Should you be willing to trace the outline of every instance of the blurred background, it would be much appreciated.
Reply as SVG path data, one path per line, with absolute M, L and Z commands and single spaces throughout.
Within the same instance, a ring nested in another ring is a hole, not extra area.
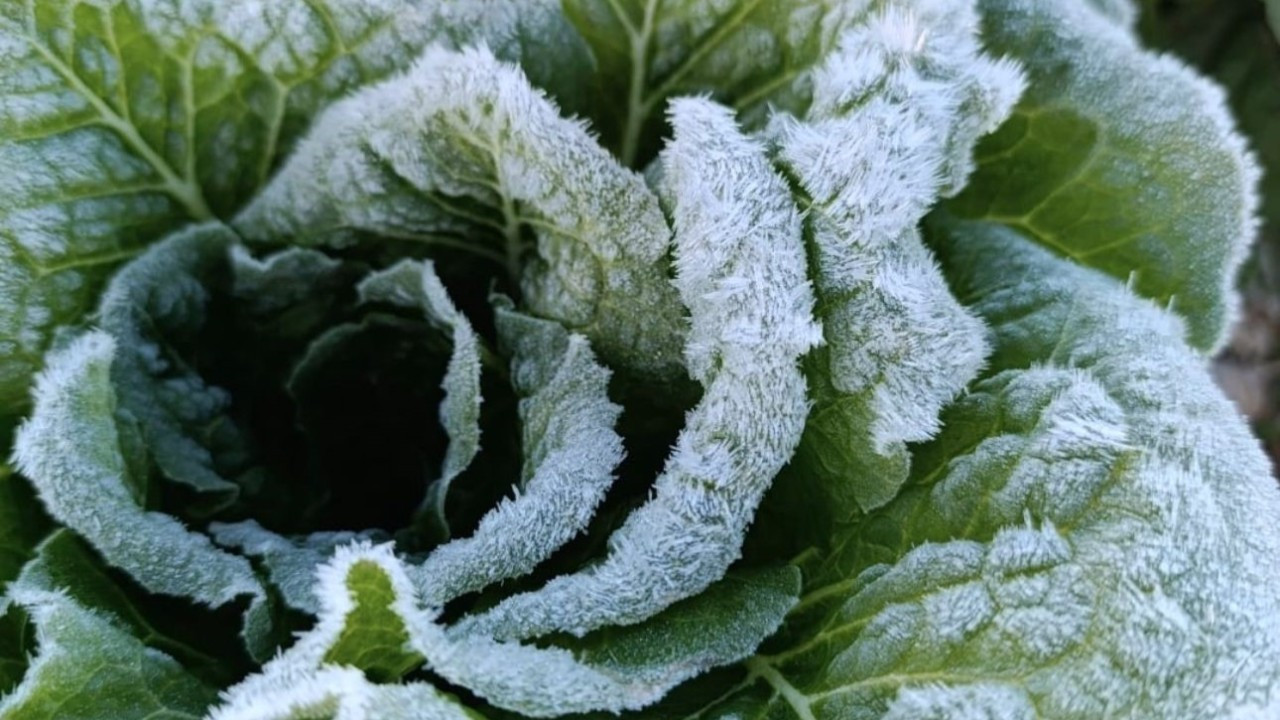
M 1280 39 L 1280 0 L 1141 0 L 1143 12 L 1139 29 L 1149 47 L 1173 53 L 1217 80 L 1228 92 L 1232 109 L 1263 170 L 1260 234 L 1252 254 L 1238 280 L 1243 300 L 1240 317 L 1227 346 L 1214 362 L 1216 379 L 1251 421 L 1266 446 L 1274 467 L 1280 468 Z

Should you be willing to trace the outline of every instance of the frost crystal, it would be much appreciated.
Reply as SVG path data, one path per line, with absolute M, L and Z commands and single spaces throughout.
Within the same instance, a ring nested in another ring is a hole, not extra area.
M 1255 168 L 1215 86 L 1138 45 L 1138 7 L 1128 0 L 17 0 L 0 4 L 0 432 L 13 452 L 0 465 L 0 720 L 459 720 L 613 715 L 681 719 L 912 720 L 1277 717 L 1280 713 L 1280 497 L 1256 442 L 1204 372 L 1233 309 L 1232 275 L 1256 226 Z

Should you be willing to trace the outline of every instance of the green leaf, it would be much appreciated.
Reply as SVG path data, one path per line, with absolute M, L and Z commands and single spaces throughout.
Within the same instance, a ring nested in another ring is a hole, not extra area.
M 592 109 L 596 125 L 624 163 L 632 167 L 653 155 L 667 100 L 680 95 L 709 94 L 739 111 L 754 124 L 762 123 L 771 107 L 800 112 L 808 105 L 812 70 L 838 42 L 843 31 L 871 13 L 871 4 L 836 0 L 739 0 L 715 3 L 698 0 L 569 0 L 564 3 L 567 14 L 592 49 L 599 68 L 600 96 Z
M 553 579 L 538 589 L 508 597 L 495 607 L 459 623 L 460 632 L 522 640 L 556 631 L 580 635 L 604 626 L 637 623 L 710 586 L 740 557 L 743 538 L 763 495 L 800 440 L 808 407 L 804 378 L 796 366 L 800 357 L 821 341 L 821 329 L 813 319 L 813 293 L 807 279 L 800 217 L 782 177 L 772 170 L 762 143 L 741 133 L 730 109 L 703 98 L 685 98 L 673 103 L 671 119 L 676 135 L 663 157 L 663 176 L 676 230 L 676 287 L 691 316 L 685 356 L 689 374 L 706 388 L 700 403 L 691 411 L 649 499 L 610 537 L 608 556 L 592 566 Z
M 17 468 L 30 479 L 48 511 L 61 524 L 76 531 L 112 565 L 123 570 L 152 592 L 189 598 L 216 608 L 247 596 L 251 599 L 242 633 L 252 654 L 259 657 L 271 652 L 270 619 L 265 592 L 247 560 L 216 550 L 205 536 L 189 531 L 174 517 L 140 508 L 130 487 L 116 419 L 116 398 L 109 376 L 116 346 L 110 335 L 97 331 L 84 334 L 50 356 L 46 367 L 37 379 L 34 414 L 18 431 L 13 454 Z
M 23 169 L 0 178 L 0 406 L 6 414 L 24 407 L 29 383 L 56 326 L 76 323 L 91 308 L 104 281 L 119 263 L 180 224 L 229 216 L 265 181 L 276 162 L 328 100 L 403 66 L 414 50 L 437 33 L 439 6 L 388 0 L 354 4 L 312 0 L 265 2 L 197 0 L 175 6 L 153 0 L 106 0 L 89 4 L 74 0 L 5 3 L 0 13 L 0 167 Z
M 209 386 L 188 364 L 180 345 L 197 337 L 205 324 L 211 295 L 228 282 L 229 251 L 236 238 L 226 227 L 216 223 L 192 227 L 174 234 L 154 246 L 115 275 L 104 292 L 98 312 L 99 326 L 113 337 L 117 348 L 113 361 L 111 378 L 121 411 L 136 421 L 148 456 L 168 480 L 188 486 L 202 495 L 192 506 L 197 513 L 209 513 L 234 502 L 239 487 L 221 475 L 211 436 L 220 436 L 233 455 L 244 453 L 243 443 L 225 413 L 231 399 L 223 389 Z M 146 476 L 131 478 L 142 487 L 141 496 L 146 498 Z
M 796 603 L 801 588 L 800 573 L 792 566 L 732 572 L 700 594 L 676 604 L 645 622 L 633 626 L 603 629 L 585 638 L 573 648 L 581 661 L 624 676 L 643 677 L 656 669 L 688 664 L 701 668 L 710 668 L 730 664 L 750 656 L 765 638 L 773 634 Z
M 614 430 L 622 408 L 608 400 L 609 371 L 598 363 L 585 337 L 571 334 L 558 324 L 521 314 L 503 297 L 494 300 L 498 338 L 511 357 L 511 378 L 521 399 L 519 407 L 525 461 L 518 494 L 494 508 L 482 518 L 474 533 L 436 548 L 421 564 L 408 569 L 427 606 L 438 607 L 469 592 L 530 573 L 564 544 L 584 530 L 615 480 L 614 473 L 623 456 L 622 440 Z
M 192 612 L 169 600 L 164 614 L 156 613 L 157 604 L 135 588 L 126 587 L 111 576 L 101 560 L 68 530 L 59 529 L 36 548 L 36 557 L 24 567 L 16 585 L 64 593 L 80 606 L 110 618 L 144 644 L 171 656 L 204 682 L 216 686 L 228 683 L 246 663 L 239 658 L 236 647 L 210 647 L 210 642 L 220 640 L 209 630 L 214 626 L 207 611 Z
M 360 302 L 383 302 L 422 310 L 433 326 L 448 334 L 451 348 L 448 366 L 441 383 L 445 395 L 439 406 L 439 420 L 450 439 L 439 476 L 427 488 L 427 494 L 419 511 L 448 538 L 451 534 L 445 508 L 451 482 L 467 468 L 480 450 L 481 370 L 482 342 L 469 321 L 454 305 L 431 262 L 402 261 L 389 269 L 372 274 L 359 284 Z
M 815 503 L 821 518 L 813 533 L 819 543 L 834 525 L 845 524 L 891 500 L 907 477 L 910 460 L 906 443 L 925 441 L 938 430 L 937 412 L 977 374 L 987 351 L 982 325 L 955 300 L 915 228 L 937 198 L 962 188 L 972 167 L 971 150 L 978 138 L 1002 122 L 1022 88 L 1020 73 L 1011 64 L 986 57 L 977 37 L 978 18 L 968 3 L 923 3 L 918 7 L 890 6 L 851 32 L 815 72 L 812 103 L 804 120 L 777 115 L 770 128 L 777 159 L 795 181 L 806 202 L 806 230 L 826 345 L 805 361 L 814 407 L 784 493 L 806 497 L 805 523 Z
M 1211 0 L 1199 0 L 1168 5 L 1148 1 L 1143 26 L 1143 37 L 1153 48 L 1176 54 L 1223 86 L 1227 91 L 1232 112 L 1263 168 L 1280 168 L 1280 125 L 1274 119 L 1280 110 L 1280 41 L 1263 22 L 1269 7 L 1251 2 L 1234 3 L 1224 6 Z M 1280 235 L 1280 172 L 1263 172 L 1261 184 L 1261 212 L 1264 222 L 1262 243 L 1273 246 Z M 1266 253 L 1266 248 L 1260 248 L 1259 257 Z
M 912 481 L 899 497 L 864 520 L 831 554 L 805 565 L 805 594 L 782 633 L 749 663 L 740 695 L 766 687 L 772 696 L 756 709 L 762 716 L 803 718 L 1046 717 L 1058 718 L 1268 716 L 1280 662 L 1276 557 L 1280 543 L 1274 531 L 1280 510 L 1267 461 L 1234 409 L 1214 387 L 1201 354 L 1185 344 L 1182 319 L 1135 295 L 1116 279 L 1061 259 L 1005 227 L 974 223 L 938 226 L 934 235 L 950 280 L 994 330 L 995 350 L 989 372 L 946 414 L 943 433 L 917 452 Z M 725 717 L 735 706 L 730 702 L 705 717 Z
M 390 579 L 375 563 L 359 560 L 348 569 L 344 581 L 353 606 L 343 619 L 341 632 L 323 657 L 325 663 L 357 667 L 372 681 L 382 683 L 394 682 L 423 662 L 422 656 L 406 648 L 410 637 L 403 620 L 391 607 L 396 597 Z
M 978 148 L 979 168 L 968 188 L 948 208 L 963 217 L 995 220 L 1020 229 L 1054 251 L 1131 283 L 1138 292 L 1172 308 L 1186 319 L 1191 344 L 1209 353 L 1219 347 L 1234 316 L 1233 280 L 1255 230 L 1257 169 L 1235 132 L 1220 89 L 1197 76 L 1176 60 L 1140 50 L 1133 35 L 1080 0 L 1050 3 L 1027 0 L 983 0 L 985 43 L 995 51 L 1007 53 L 1022 63 L 1030 79 L 1028 91 L 1010 120 Z
M 4 720 L 172 720 L 196 720 L 216 698 L 216 690 L 198 681 L 170 657 L 150 648 L 102 616 L 79 605 L 75 600 L 56 592 L 24 587 L 14 598 L 30 615 L 35 628 L 38 651 L 22 683 L 0 702 L 0 717 Z
M 461 250 L 491 259 L 506 269 L 509 282 L 520 284 L 528 309 L 587 336 L 606 362 L 652 378 L 671 379 L 679 375 L 680 307 L 668 280 L 667 252 L 671 235 L 657 201 L 640 176 L 618 165 L 578 121 L 568 120 L 514 67 L 499 62 L 486 49 L 455 52 L 433 47 L 420 58 L 409 73 L 368 88 L 329 109 L 269 187 L 237 218 L 236 225 L 245 236 L 258 240 L 342 243 L 349 229 Z
M 1268 14 L 1268 18 L 1273 31 L 1280 40 L 1280 0 L 1265 0 Z

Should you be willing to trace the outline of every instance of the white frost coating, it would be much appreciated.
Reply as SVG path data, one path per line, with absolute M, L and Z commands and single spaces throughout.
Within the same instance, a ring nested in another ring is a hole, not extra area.
M 529 572 L 587 526 L 594 511 L 614 481 L 614 470 L 623 457 L 622 440 L 613 429 L 622 409 L 608 400 L 609 371 L 597 363 L 584 336 L 572 335 L 557 324 L 518 314 L 506 303 L 499 302 L 495 310 L 500 341 L 513 349 L 512 378 L 521 399 L 519 406 L 526 460 L 520 492 L 486 514 L 473 534 L 435 549 L 422 564 L 409 569 L 428 606 L 437 607 L 459 596 Z
M 215 543 L 252 557 L 259 558 L 269 574 L 272 585 L 280 591 L 281 597 L 289 607 L 314 615 L 320 614 L 320 604 L 315 592 L 315 571 L 332 556 L 339 547 L 358 541 L 372 541 L 376 531 L 348 532 L 316 532 L 300 538 L 287 538 L 266 529 L 253 520 L 234 523 L 210 523 L 209 532 Z
M 1048 246 L 1133 285 L 1139 293 L 1170 305 L 1186 319 L 1191 344 L 1212 355 L 1225 343 L 1238 311 L 1237 274 L 1258 231 L 1260 168 L 1233 120 L 1225 90 L 1173 56 L 1144 50 L 1134 33 L 1097 9 L 1102 0 L 1061 2 L 1030 0 L 978 0 L 982 13 L 1001 20 L 991 24 L 987 39 L 1017 56 L 1032 80 L 1026 93 L 1027 116 L 1032 120 L 1041 112 L 1070 120 L 1077 137 L 1091 134 L 1088 161 L 1073 178 L 1046 185 L 1032 207 L 1003 206 L 990 219 L 1015 220 L 1035 233 Z M 982 177 L 997 197 L 1022 193 L 1018 178 Z M 1090 206 L 1082 223 L 1079 208 Z M 1031 127 L 1032 137 L 1043 133 Z
M 741 134 L 728 110 L 707 100 L 685 99 L 672 102 L 671 121 L 676 135 L 663 156 L 665 181 L 673 188 L 678 288 L 692 316 L 686 356 L 692 375 L 706 386 L 704 398 L 690 414 L 650 502 L 634 512 L 610 540 L 610 554 L 603 562 L 577 574 L 555 578 L 540 590 L 511 597 L 490 611 L 458 623 L 456 635 L 480 634 L 506 638 L 526 638 L 560 630 L 580 635 L 603 625 L 636 623 L 716 582 L 739 555 L 743 536 L 766 489 L 798 444 L 808 410 L 805 381 L 797 367 L 798 358 L 821 341 L 820 328 L 812 319 L 813 296 L 807 279 L 799 216 L 783 180 L 773 172 L 760 145 Z
M 999 429 L 946 462 L 946 473 L 912 514 L 952 541 L 921 544 L 849 598 L 828 631 L 853 635 L 822 681 L 825 708 L 832 716 L 897 696 L 887 717 L 956 716 L 1034 707 L 1036 712 L 1010 715 L 1083 720 L 1107 716 L 1167 718 L 1267 717 L 1280 690 L 1280 500 L 1265 456 L 1232 406 L 1213 385 L 1203 357 L 1185 344 L 1185 324 L 1174 314 L 1137 297 L 1115 279 L 1061 260 L 1011 231 L 994 225 L 962 224 L 950 227 L 943 252 L 950 276 L 995 329 L 997 373 L 951 412 L 957 434 L 997 415 Z M 943 672 L 940 683 L 914 681 Z
M 830 350 L 826 371 L 845 401 L 866 404 L 871 418 L 869 442 L 879 456 L 906 456 L 905 443 L 929 439 L 938 430 L 938 413 L 979 371 L 987 351 L 982 324 L 955 301 L 917 230 L 918 223 L 940 196 L 958 192 L 972 168 L 971 149 L 979 136 L 994 129 L 1009 112 L 1023 87 L 1021 75 L 1012 64 L 983 57 L 977 35 L 979 22 L 970 2 L 891 2 L 864 25 L 847 32 L 839 49 L 815 72 L 813 104 L 804 122 L 778 115 L 769 129 L 779 161 L 792 173 L 811 200 L 807 216 L 816 252 L 816 282 Z M 868 511 L 892 498 L 905 475 L 857 491 L 859 503 Z
M 24 609 L 34 627 L 38 651 L 31 657 L 21 682 L 0 699 L 0 717 L 61 717 L 50 713 L 50 708 L 60 711 L 63 703 L 83 702 L 83 697 L 70 693 L 96 683 L 127 682 L 134 686 L 122 688 L 116 697 L 96 699 L 94 710 L 110 714 L 118 710 L 136 717 L 146 713 L 148 717 L 179 716 L 198 711 L 212 693 L 170 656 L 147 646 L 114 623 L 109 617 L 84 607 L 65 593 L 36 585 L 16 583 L 7 589 L 12 601 Z
M 280 311 L 315 294 L 317 287 L 337 276 L 343 266 L 342 262 L 317 251 L 303 248 L 289 248 L 260 259 L 253 257 L 244 246 L 238 244 L 231 247 L 230 262 L 232 273 L 232 294 L 252 314 L 266 314 Z
M 452 348 L 446 372 L 441 384 L 445 394 L 439 408 L 439 420 L 450 440 L 439 476 L 427 489 L 422 508 L 433 515 L 435 525 L 448 534 L 449 523 L 445 513 L 447 497 L 451 482 L 468 467 L 480 449 L 481 375 L 480 340 L 468 319 L 454 305 L 430 261 L 418 262 L 405 260 L 388 269 L 372 274 L 359 284 L 358 291 L 361 302 L 383 302 L 422 309 L 431 324 L 448 333 Z
M 167 478 L 207 495 L 199 500 L 208 509 L 216 509 L 234 500 L 240 487 L 218 474 L 212 453 L 197 439 L 198 429 L 207 427 L 223 414 L 231 399 L 223 389 L 207 385 L 200 376 L 176 362 L 166 351 L 166 332 L 190 333 L 203 326 L 209 295 L 203 284 L 227 263 L 227 254 L 235 236 L 221 224 L 208 224 L 183 230 L 159 242 L 115 275 L 102 296 L 98 312 L 101 328 L 113 336 L 116 346 L 112 370 L 113 389 L 121 407 L 138 421 L 150 457 Z
M 670 377 L 678 368 L 680 306 L 665 274 L 670 233 L 656 199 L 638 175 L 618 165 L 579 122 L 563 118 L 554 104 L 531 86 L 518 68 L 500 62 L 485 49 L 452 52 L 433 46 L 406 74 L 366 89 L 327 110 L 270 186 L 237 218 L 240 230 L 253 239 L 334 238 L 333 231 L 356 229 L 439 242 L 474 243 L 504 257 L 510 274 L 519 277 L 526 302 L 535 314 L 551 317 L 588 336 L 602 356 L 613 364 Z M 523 246 L 525 230 L 537 237 L 535 257 Z M 489 234 L 486 240 L 452 238 L 463 230 Z
M 926 686 L 903 689 L 889 705 L 887 712 L 882 716 L 882 720 L 1039 720 L 1040 716 L 1035 707 L 1017 688 L 993 683 L 982 683 L 958 688 L 942 686 Z
M 123 570 L 151 592 L 189 598 L 204 605 L 220 607 L 247 595 L 252 597 L 242 633 L 252 653 L 265 652 L 270 619 L 267 611 L 266 594 L 246 559 L 217 550 L 205 536 L 193 533 L 169 515 L 140 509 L 130 491 L 113 415 L 115 400 L 109 377 L 115 343 L 108 334 L 90 331 L 48 357 L 48 365 L 36 380 L 34 413 L 19 429 L 14 442 L 14 464 L 32 483 L 50 515 L 82 536 L 112 565 Z
M 464 708 L 427 684 L 378 685 L 368 681 L 359 668 L 324 663 L 324 657 L 341 636 L 347 615 L 357 607 L 346 582 L 347 575 L 357 562 L 373 562 L 387 573 L 395 593 L 394 608 L 403 618 L 415 614 L 413 590 L 389 545 L 373 546 L 362 541 L 339 548 L 331 560 L 320 566 L 314 577 L 314 587 L 319 604 L 318 623 L 286 650 L 243 681 L 221 693 L 223 703 L 209 713 L 208 720 L 301 720 L 332 715 L 337 720 L 385 720 L 393 717 L 408 720 L 464 720 L 469 717 Z
M 224 694 L 225 703 L 207 716 L 208 720 L 311 720 L 315 718 L 331 718 L 335 720 L 475 720 L 463 707 L 427 683 L 415 682 L 394 685 L 376 684 L 368 680 L 360 670 L 347 666 L 327 666 L 318 669 L 288 668 L 275 669 L 271 675 L 256 675 Z
M 680 657 L 678 653 L 663 663 L 616 672 L 581 662 L 567 649 L 533 647 L 476 636 L 452 638 L 434 621 L 436 610 L 422 608 L 404 564 L 396 557 L 390 544 L 378 545 L 360 542 L 342 547 L 317 573 L 315 585 L 320 607 L 317 625 L 259 672 L 223 693 L 224 704 L 212 712 L 209 720 L 284 720 L 308 718 L 327 710 L 353 720 L 379 720 L 388 717 L 429 720 L 461 716 L 464 709 L 423 686 L 372 685 L 357 669 L 325 663 L 326 654 L 343 633 L 346 618 L 356 607 L 346 578 L 357 563 L 373 563 L 386 575 L 394 594 L 390 609 L 403 620 L 409 635 L 408 646 L 423 656 L 430 671 L 481 696 L 494 705 L 531 717 L 551 717 L 579 712 L 636 710 L 654 702 L 676 685 L 710 667 L 739 659 L 742 654 Z M 373 708 L 385 713 L 394 710 L 405 715 L 379 715 Z M 421 708 L 405 701 L 425 702 Z

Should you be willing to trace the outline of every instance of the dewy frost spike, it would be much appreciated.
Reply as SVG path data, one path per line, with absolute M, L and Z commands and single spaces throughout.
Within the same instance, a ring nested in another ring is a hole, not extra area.
M 1205 371 L 1235 312 L 1232 282 L 1255 228 L 1257 170 L 1213 85 L 1136 41 L 1137 7 L 1121 0 L 0 0 L 0 434 L 10 454 L 0 469 L 0 720 L 450 720 L 612 715 L 638 718 L 814 720 L 1188 718 L 1280 717 L 1280 495 L 1258 444 Z

